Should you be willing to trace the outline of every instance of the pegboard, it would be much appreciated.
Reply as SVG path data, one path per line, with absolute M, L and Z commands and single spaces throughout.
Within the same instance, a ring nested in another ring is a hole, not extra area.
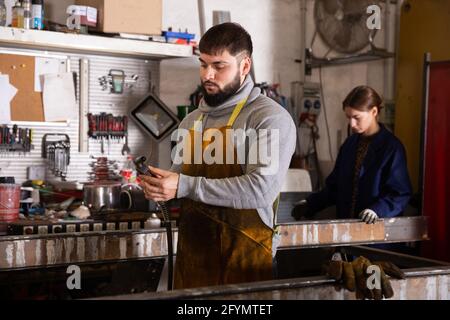
M 80 58 L 87 58 L 89 62 L 89 112 L 96 113 L 104 112 L 116 115 L 126 115 L 151 89 L 154 93 L 159 94 L 159 61 L 92 55 L 84 55 L 54 52 L 55 56 L 67 56 L 71 72 L 76 73 L 76 81 L 77 104 L 79 104 L 79 76 Z M 78 152 L 79 139 L 78 130 L 79 118 L 65 123 L 34 122 L 19 124 L 19 126 L 32 128 L 34 150 L 24 156 L 10 155 L 4 154 L 0 155 L 0 176 L 15 176 L 17 184 L 26 181 L 27 166 L 36 165 L 46 165 L 45 159 L 41 158 L 41 146 L 42 138 L 45 133 L 65 133 L 69 135 L 71 143 L 71 162 L 68 168 L 67 181 L 87 182 L 90 169 L 89 164 L 93 161 L 91 156 L 97 157 L 102 155 L 100 151 L 100 141 L 89 139 L 87 154 Z M 149 139 L 130 119 L 128 128 L 129 144 L 132 155 L 145 155 L 152 163 L 156 163 L 158 158 L 158 146 Z M 102 76 L 107 75 L 110 69 L 122 69 L 126 75 L 138 74 L 139 78 L 138 82 L 130 89 L 125 89 L 124 94 L 113 94 L 108 90 L 103 90 L 98 79 Z M 113 160 L 117 160 L 121 165 L 127 157 L 121 154 L 124 141 L 114 141 L 109 144 L 105 143 L 105 156 Z M 18 51 L 30 54 L 42 55 L 41 51 L 33 50 L 17 49 Z M 60 179 L 54 177 L 47 171 L 47 179 Z

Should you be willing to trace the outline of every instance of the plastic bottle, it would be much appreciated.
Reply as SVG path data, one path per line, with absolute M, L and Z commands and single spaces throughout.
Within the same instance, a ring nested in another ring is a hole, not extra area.
M 136 179 L 137 175 L 136 168 L 134 164 L 132 156 L 128 155 L 127 158 L 121 171 L 122 181 L 123 185 L 124 184 L 136 183 Z
M 6 20 L 7 16 L 6 11 L 6 6 L 4 0 L 0 0 L 0 27 L 2 27 L 6 26 Z
M 16 1 L 12 11 L 12 27 L 19 28 L 23 28 L 23 9 L 20 1 Z
M 33 29 L 42 30 L 44 27 L 44 22 L 43 24 L 44 18 L 44 5 L 43 0 L 32 0 L 32 27 Z
M 12 16 L 11 25 L 13 28 L 17 28 L 18 26 L 18 4 L 21 4 L 17 1 L 12 8 Z
M 23 28 L 26 29 L 32 29 L 32 21 L 31 4 L 31 0 L 23 0 L 22 4 L 23 10 Z

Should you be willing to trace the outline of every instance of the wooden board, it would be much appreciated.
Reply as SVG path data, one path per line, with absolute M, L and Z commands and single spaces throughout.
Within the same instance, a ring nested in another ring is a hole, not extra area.
M 6 54 L 0 54 L 0 72 L 3 74 L 8 74 L 10 82 L 18 91 L 16 95 L 11 102 L 11 121 L 44 121 L 44 113 L 42 99 L 42 93 L 34 91 L 35 61 L 35 57 L 29 56 Z

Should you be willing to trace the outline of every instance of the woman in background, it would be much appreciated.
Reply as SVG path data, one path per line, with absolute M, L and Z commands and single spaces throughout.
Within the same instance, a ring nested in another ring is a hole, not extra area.
M 349 93 L 343 102 L 343 109 L 348 119 L 353 134 L 349 136 L 341 147 L 333 170 L 325 182 L 325 186 L 321 191 L 312 194 L 295 206 L 292 212 L 292 216 L 297 219 L 310 218 L 316 213 L 335 204 L 338 218 L 358 218 L 368 223 L 374 223 L 378 218 L 393 217 L 399 215 L 406 207 L 410 198 L 412 190 L 407 168 L 405 151 L 401 142 L 377 120 L 383 101 L 375 90 L 367 86 L 358 86 Z

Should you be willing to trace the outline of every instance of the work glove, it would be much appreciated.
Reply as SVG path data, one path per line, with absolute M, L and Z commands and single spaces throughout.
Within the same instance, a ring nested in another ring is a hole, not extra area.
M 404 279 L 404 274 L 398 267 L 387 261 L 373 262 L 366 258 L 361 256 L 350 262 L 339 260 L 332 260 L 325 265 L 325 271 L 326 275 L 336 280 L 341 285 L 348 290 L 352 292 L 356 292 L 356 299 L 372 299 L 381 300 L 383 297 L 387 299 L 392 297 L 394 294 L 388 275 L 395 278 Z M 378 266 L 379 270 L 379 283 L 378 287 L 375 281 L 377 274 L 372 270 L 367 271 L 369 267 L 378 270 L 370 266 Z
M 378 219 L 378 215 L 373 210 L 369 209 L 365 209 L 359 213 L 359 217 L 360 219 L 368 224 L 373 224 Z
M 297 220 L 302 220 L 306 218 L 307 216 L 308 209 L 307 202 L 306 200 L 301 200 L 295 205 L 291 212 L 291 216 L 295 218 Z

